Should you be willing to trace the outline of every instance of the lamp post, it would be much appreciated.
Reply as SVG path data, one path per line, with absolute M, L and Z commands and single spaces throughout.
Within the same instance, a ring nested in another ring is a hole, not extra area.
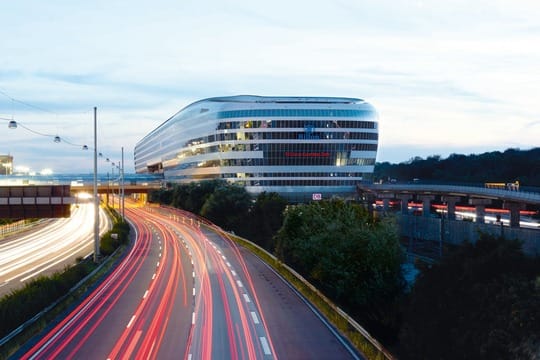
M 94 107 L 94 168 L 93 185 L 94 207 L 94 262 L 98 262 L 100 255 L 99 223 L 99 201 L 97 189 L 97 159 L 98 155 L 97 148 L 97 107 Z M 53 137 L 55 143 L 61 142 L 60 136 L 56 135 L 55 136 L 38 132 L 31 129 L 11 119 L 8 124 L 8 129 L 16 129 L 18 125 L 35 134 L 44 136 Z M 82 149 L 84 150 L 88 150 L 88 146 L 83 144 Z M 71 145 L 76 145 L 67 141 L 66 142 Z M 101 152 L 98 156 L 102 156 Z
M 121 213 L 122 219 L 125 223 L 125 215 L 124 188 L 124 149 L 122 146 L 121 151 L 121 200 Z
M 93 185 L 94 207 L 94 262 L 98 263 L 100 254 L 99 233 L 99 200 L 97 190 L 97 107 L 94 107 L 94 170 Z

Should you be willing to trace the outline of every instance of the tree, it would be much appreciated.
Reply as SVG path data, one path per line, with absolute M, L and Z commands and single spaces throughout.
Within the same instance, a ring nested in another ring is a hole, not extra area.
M 425 180 L 452 182 L 476 183 L 493 182 L 513 182 L 517 180 L 524 186 L 540 186 L 540 147 L 528 150 L 508 149 L 502 153 L 498 151 L 467 155 L 452 154 L 446 159 L 441 159 L 439 155 L 428 156 L 424 161 L 421 157 L 413 157 L 407 162 L 398 164 L 376 163 L 374 171 L 374 179 L 381 179 L 393 178 L 403 181 L 409 181 L 416 177 Z
M 272 253 L 275 248 L 275 243 L 273 237 L 281 227 L 283 223 L 283 213 L 287 205 L 287 200 L 276 193 L 261 192 L 257 197 L 248 215 L 248 219 L 241 230 L 240 234 L 261 246 Z
M 224 180 L 216 179 L 214 180 L 208 180 L 197 182 L 191 182 L 187 184 L 179 184 L 175 185 L 174 193 L 172 201 L 173 206 L 181 208 L 185 210 L 199 215 L 203 206 L 209 197 L 214 193 L 215 189 L 227 183 Z
M 251 197 L 244 187 L 238 185 L 230 184 L 223 182 L 215 189 L 207 199 L 202 207 L 200 214 L 221 227 L 227 230 L 232 230 L 236 232 L 244 226 L 247 218 L 248 211 L 251 205 Z
M 521 251 L 519 242 L 485 235 L 475 245 L 468 244 L 459 249 L 456 253 L 422 273 L 416 281 L 404 314 L 404 319 L 400 336 L 401 357 L 407 359 L 489 359 L 498 358 L 503 359 L 532 358 L 540 356 L 540 259 L 527 258 Z
M 382 340 L 387 340 L 396 334 L 398 324 L 398 300 L 404 288 L 404 283 L 401 271 L 402 254 L 395 224 L 389 219 L 382 221 L 371 220 L 366 210 L 358 205 L 346 203 L 341 200 L 331 200 L 296 206 L 288 209 L 285 216 L 284 224 L 276 236 L 276 251 L 278 258 L 291 266 L 312 282 L 328 296 L 359 320 Z

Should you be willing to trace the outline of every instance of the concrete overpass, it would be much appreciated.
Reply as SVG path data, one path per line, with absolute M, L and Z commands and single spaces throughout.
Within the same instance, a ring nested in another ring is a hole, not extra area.
M 356 190 L 372 204 L 377 198 L 382 200 L 384 209 L 388 211 L 390 200 L 397 199 L 401 201 L 401 210 L 397 215 L 401 236 L 407 241 L 407 248 L 408 254 L 429 254 L 428 257 L 441 258 L 445 244 L 458 245 L 465 241 L 476 242 L 482 233 L 505 237 L 511 239 L 520 239 L 524 253 L 533 256 L 540 256 L 540 223 L 538 228 L 526 227 L 519 227 L 520 221 L 520 210 L 524 209 L 527 205 L 536 207 L 540 206 L 540 193 L 536 193 L 506 189 L 497 189 L 473 186 L 419 184 L 387 183 L 383 184 L 359 184 Z M 510 226 L 504 226 L 503 221 L 496 223 L 485 223 L 484 218 L 485 207 L 493 201 L 499 202 L 510 212 Z M 476 222 L 456 220 L 455 213 L 456 203 L 466 203 L 475 207 L 476 215 Z M 436 198 L 447 205 L 447 216 L 431 217 L 431 204 Z M 422 216 L 411 215 L 408 211 L 408 202 L 413 199 L 422 203 Z
M 84 192 L 93 195 L 93 185 L 82 184 L 77 186 L 63 185 L 30 185 L 0 186 L 0 218 L 9 219 L 47 218 L 70 217 L 71 213 L 70 209 L 72 205 L 77 203 L 77 194 Z M 143 194 L 145 197 L 149 192 L 160 188 L 162 186 L 158 183 L 144 183 L 142 184 L 131 184 L 120 187 L 116 184 L 111 186 L 107 185 L 99 185 L 97 190 L 99 194 L 105 194 L 107 205 L 109 202 L 109 195 L 114 194 L 118 196 L 122 189 L 125 196 L 129 196 L 133 194 Z
M 151 191 L 155 190 L 159 190 L 162 186 L 158 183 L 149 183 L 147 184 L 128 184 L 121 187 L 117 184 L 111 185 L 104 185 L 102 184 L 98 185 L 98 194 L 109 194 L 113 192 L 117 195 L 122 187 L 125 195 L 138 194 L 147 194 Z M 85 192 L 86 193 L 93 194 L 93 185 L 89 184 L 84 184 L 79 186 L 71 186 L 71 193 L 74 194 Z
M 375 197 L 383 200 L 383 206 L 387 208 L 390 199 L 400 199 L 402 203 L 402 212 L 407 213 L 407 206 L 403 206 L 407 201 L 415 197 L 423 202 L 423 215 L 428 216 L 430 212 L 431 203 L 435 198 L 435 196 L 441 196 L 442 200 L 447 204 L 448 210 L 448 219 L 455 219 L 455 205 L 464 198 L 468 198 L 468 203 L 476 207 L 477 222 L 483 222 L 484 216 L 485 206 L 490 204 L 494 200 L 499 200 L 503 202 L 504 208 L 509 210 L 510 214 L 510 227 L 519 227 L 520 215 L 520 210 L 524 209 L 526 205 L 540 206 L 540 193 L 536 193 L 504 189 L 498 189 L 474 186 L 419 184 L 384 183 L 386 184 L 358 184 L 357 189 L 359 193 L 369 194 Z

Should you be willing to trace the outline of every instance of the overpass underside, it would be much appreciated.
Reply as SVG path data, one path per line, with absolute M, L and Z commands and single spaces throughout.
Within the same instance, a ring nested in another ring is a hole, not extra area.
M 71 205 L 75 203 L 75 198 L 71 196 L 70 185 L 26 185 L 24 186 L 4 186 L 0 187 L 0 218 L 7 219 L 49 218 L 56 218 L 69 217 L 71 214 Z
M 525 254 L 533 256 L 540 255 L 540 229 L 509 227 L 502 224 L 492 224 L 442 218 L 427 217 L 412 215 L 397 214 L 397 217 L 401 236 L 406 239 L 405 245 L 410 253 L 421 253 L 425 251 L 427 256 L 432 256 L 439 257 L 443 255 L 445 245 L 460 245 L 467 241 L 468 242 L 475 243 L 480 237 L 482 233 L 497 236 L 503 236 L 509 239 L 519 239 L 522 243 L 522 249 Z

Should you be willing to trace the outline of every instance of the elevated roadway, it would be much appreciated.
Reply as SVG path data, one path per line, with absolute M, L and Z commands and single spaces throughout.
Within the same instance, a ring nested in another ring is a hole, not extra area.
M 147 194 L 151 191 L 155 190 L 159 190 L 161 188 L 161 184 L 157 183 L 150 183 L 148 184 L 128 184 L 121 186 L 117 184 L 112 185 L 102 184 L 98 185 L 97 190 L 98 194 L 106 194 L 110 193 L 115 192 L 116 194 L 123 189 L 124 195 L 139 194 Z M 81 192 L 92 194 L 93 192 L 93 184 L 85 184 L 78 186 L 71 186 L 71 194 L 83 193 Z
M 399 194 L 409 194 L 432 195 L 455 196 L 479 198 L 499 200 L 535 205 L 540 205 L 540 193 L 500 189 L 488 188 L 477 186 L 443 185 L 421 184 L 416 184 L 387 183 L 383 184 L 359 184 L 357 189 L 378 194 L 390 193 Z
M 403 215 L 407 213 L 407 206 L 403 206 L 406 203 L 414 196 L 423 202 L 423 215 L 428 216 L 430 212 L 431 201 L 435 200 L 435 196 L 440 196 L 442 200 L 447 203 L 447 211 L 449 219 L 455 219 L 455 204 L 464 200 L 461 198 L 467 198 L 469 204 L 476 206 L 476 212 L 477 222 L 484 223 L 484 218 L 485 206 L 489 204 L 494 200 L 502 201 L 505 209 L 509 210 L 510 214 L 510 227 L 519 227 L 520 219 L 520 210 L 525 209 L 527 205 L 540 206 L 540 193 L 537 193 L 507 189 L 498 189 L 475 186 L 420 184 L 384 183 L 386 184 L 358 184 L 357 189 L 359 193 L 366 193 L 378 198 L 382 198 L 386 208 L 389 199 L 394 198 L 401 199 Z

